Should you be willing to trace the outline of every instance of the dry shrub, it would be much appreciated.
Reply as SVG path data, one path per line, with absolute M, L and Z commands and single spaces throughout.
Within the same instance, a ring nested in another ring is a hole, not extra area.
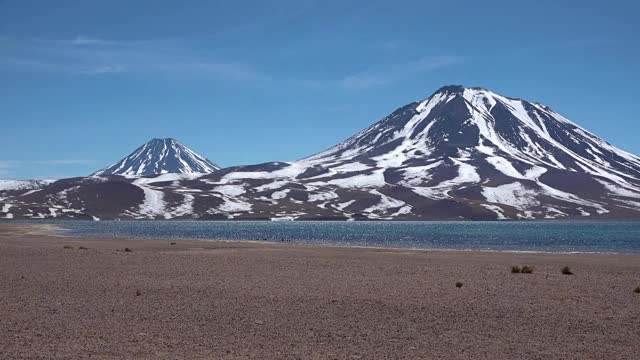
M 561 273 L 565 275 L 573 275 L 573 273 L 570 268 L 569 266 L 565 266 L 561 269 Z
M 521 273 L 529 274 L 534 272 L 534 267 L 529 265 L 523 265 L 521 269 Z

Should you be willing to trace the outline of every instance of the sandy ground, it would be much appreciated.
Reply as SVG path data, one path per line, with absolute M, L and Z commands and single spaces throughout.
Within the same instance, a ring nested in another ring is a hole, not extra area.
M 50 236 L 48 226 L 8 224 L 0 224 L 0 357 L 4 359 L 43 358 L 249 359 L 640 359 L 640 295 L 632 292 L 640 283 L 640 255 L 604 254 L 536 254 L 389 250 L 323 247 L 241 242 L 176 241 L 175 245 L 163 240 L 89 239 Z M 510 274 L 511 264 L 534 264 L 534 274 Z M 575 275 L 561 275 L 560 267 L 570 265 Z

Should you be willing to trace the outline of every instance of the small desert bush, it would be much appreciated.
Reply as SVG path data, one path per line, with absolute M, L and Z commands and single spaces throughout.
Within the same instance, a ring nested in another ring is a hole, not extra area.
M 74 247 L 70 245 L 64 245 L 64 247 L 62 248 L 67 249 L 74 249 Z
M 634 293 L 639 293 L 640 295 L 640 286 L 639 286 L 634 289 Z
M 573 275 L 573 273 L 570 268 L 569 266 L 565 266 L 561 269 L 561 273 L 565 275 Z
M 123 250 L 126 252 L 131 252 L 133 251 L 129 248 L 127 247 Z
M 534 267 L 529 265 L 523 265 L 521 268 L 521 273 L 525 273 L 528 274 L 533 273 Z
M 170 245 L 176 245 L 176 242 L 171 242 Z
M 459 282 L 459 281 L 455 283 L 455 285 L 457 288 L 461 288 L 463 286 L 462 282 Z
M 511 273 L 521 273 L 522 270 L 520 266 L 516 265 L 512 265 L 514 266 L 511 266 Z
M 135 296 L 140 296 L 141 295 L 141 291 L 138 289 L 137 289 L 135 294 L 137 295 Z
M 82 250 L 88 250 L 88 248 L 83 246 L 80 246 L 79 249 Z

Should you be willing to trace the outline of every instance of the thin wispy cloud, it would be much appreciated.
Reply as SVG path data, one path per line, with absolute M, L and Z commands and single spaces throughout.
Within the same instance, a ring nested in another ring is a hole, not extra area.
M 459 56 L 426 56 L 413 61 L 399 63 L 386 66 L 377 66 L 333 80 L 303 80 L 302 84 L 309 87 L 319 89 L 341 89 L 351 91 L 361 91 L 373 88 L 387 85 L 401 81 L 413 76 L 439 70 L 445 68 L 464 62 L 466 58 Z
M 371 66 L 360 71 L 333 79 L 298 78 L 280 73 L 271 73 L 261 70 L 253 64 L 229 61 L 217 58 L 191 47 L 165 40 L 127 41 L 116 41 L 80 35 L 71 39 L 44 40 L 40 39 L 22 39 L 0 38 L 0 44 L 4 43 L 6 49 L 13 49 L 11 55 L 0 55 L 0 68 L 16 70 L 58 72 L 77 75 L 94 76 L 116 75 L 126 73 L 157 73 L 182 75 L 189 74 L 204 75 L 225 80 L 258 83 L 276 82 L 309 89 L 326 90 L 362 91 L 390 84 L 414 75 L 437 70 L 463 62 L 464 58 L 457 56 L 428 56 L 412 61 L 383 66 Z
M 88 159 L 55 159 L 51 160 L 36 160 L 25 162 L 30 164 L 55 165 L 88 165 L 98 163 L 100 162 L 98 160 Z
M 267 80 L 271 77 L 266 74 L 258 71 L 254 68 L 248 65 L 219 62 L 203 62 L 199 63 L 189 64 L 194 68 L 206 73 L 214 74 L 220 77 L 236 80 L 254 81 Z
M 11 173 L 12 166 L 11 165 L 11 164 L 6 161 L 0 160 L 0 175 L 7 175 Z
M 273 1 L 269 2 L 270 13 L 265 13 L 255 17 L 246 16 L 245 19 L 249 19 L 249 21 L 244 22 L 217 30 L 212 33 L 201 36 L 201 38 L 211 38 L 219 36 L 261 31 L 272 26 L 284 23 L 311 14 L 317 7 L 319 2 L 316 0 L 297 0 L 292 2 L 286 2 Z
M 79 73 L 84 74 L 90 75 L 92 74 L 96 75 L 101 74 L 111 74 L 120 73 L 125 71 L 125 67 L 118 65 L 106 65 L 104 66 L 94 67 L 88 68 L 84 70 L 80 69 L 78 71 Z
M 0 38 L 0 44 L 4 44 L 5 54 L 0 54 L 0 69 L 39 72 L 37 71 L 58 72 L 80 75 L 104 75 L 126 73 L 186 73 L 207 74 L 224 78 L 255 81 L 262 80 L 265 76 L 248 64 L 217 59 L 203 55 L 196 49 L 161 40 L 143 41 L 117 41 L 81 36 L 70 39 L 45 40 L 41 39 L 22 39 Z
M 116 45 L 123 44 L 114 41 L 110 41 L 101 39 L 93 38 L 85 36 L 79 35 L 80 36 L 76 36 L 74 39 L 68 40 L 64 40 L 61 42 L 66 42 L 71 44 L 80 46 L 91 45 Z
M 388 67 L 370 69 L 361 73 L 350 75 L 342 80 L 341 85 L 348 90 L 363 90 L 378 86 L 385 85 L 402 80 L 415 75 L 434 71 L 464 62 L 464 58 L 459 56 L 429 56 L 420 58 L 414 61 L 392 65 Z
M 208 56 L 202 53 L 197 43 L 206 43 L 214 39 L 235 34 L 254 32 L 305 16 L 316 7 L 317 0 L 301 0 L 293 2 L 275 2 L 268 7 L 269 11 L 263 13 L 258 17 L 243 17 L 244 21 L 221 29 L 216 29 L 211 33 L 193 37 L 175 37 L 130 41 L 110 39 L 82 34 L 66 39 L 50 39 L 0 36 L 0 70 L 40 72 L 53 72 L 80 75 L 109 75 L 125 73 L 153 72 L 160 73 L 198 73 L 232 80 L 251 81 L 263 81 L 272 77 L 261 72 L 250 64 L 240 61 Z

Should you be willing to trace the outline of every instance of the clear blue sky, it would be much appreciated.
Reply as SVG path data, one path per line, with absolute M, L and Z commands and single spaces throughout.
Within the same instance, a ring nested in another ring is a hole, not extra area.
M 542 102 L 617 146 L 637 154 L 640 150 L 637 104 L 640 85 L 640 5 L 632 1 L 366 1 L 322 1 L 318 0 L 262 1 L 58 0 L 54 1 L 0 0 L 0 178 L 55 178 L 84 175 L 118 160 L 152 137 L 174 137 L 215 162 L 225 166 L 301 158 L 327 148 L 376 121 L 403 104 L 426 97 L 445 83 L 485 87 L 505 95 Z

